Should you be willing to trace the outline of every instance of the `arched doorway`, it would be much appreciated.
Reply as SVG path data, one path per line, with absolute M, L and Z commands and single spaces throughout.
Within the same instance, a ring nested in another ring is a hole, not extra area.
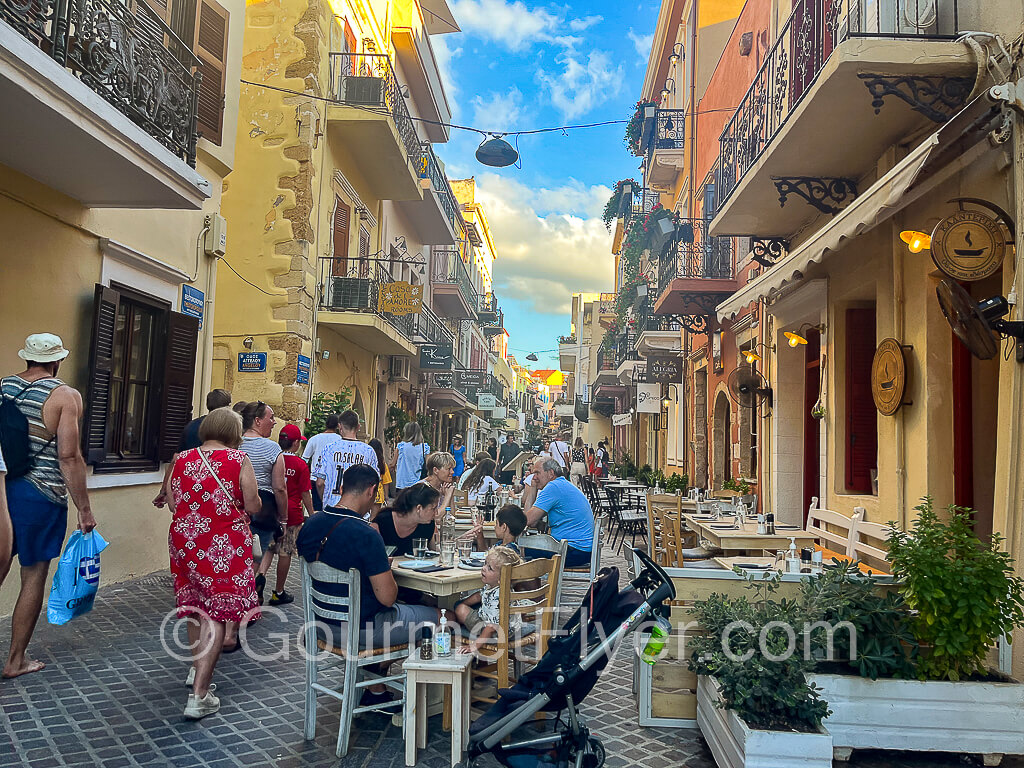
M 720 391 L 716 397 L 714 409 L 713 436 L 713 487 L 720 490 L 726 481 L 731 479 L 731 440 L 730 401 L 725 391 Z

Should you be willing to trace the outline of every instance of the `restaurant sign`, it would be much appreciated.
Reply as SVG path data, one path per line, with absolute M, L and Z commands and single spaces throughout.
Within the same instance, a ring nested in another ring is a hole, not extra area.
M 453 348 L 451 344 L 422 344 L 420 347 L 419 368 L 423 370 L 451 370 L 453 359 Z M 451 383 L 446 386 L 451 387 Z
M 622 414 L 616 414 L 612 416 L 612 425 L 616 427 L 632 425 L 632 413 L 624 413 Z
M 444 389 L 454 389 L 453 374 L 449 373 L 435 373 L 433 376 L 433 384 L 435 388 Z
M 483 387 L 487 385 L 487 370 L 457 370 L 455 373 L 457 386 L 466 387 Z
M 406 315 L 422 312 L 424 285 L 413 285 L 404 281 L 397 281 L 381 286 L 378 297 L 378 311 L 398 315 Z
M 636 407 L 638 413 L 660 414 L 661 410 L 661 384 L 642 383 L 637 385 L 637 392 Z
M 662 357 L 648 357 L 647 362 L 647 381 L 659 383 L 677 383 L 682 381 L 682 359 L 677 357 L 660 356 Z
M 893 416 L 902 404 L 907 380 L 906 362 L 903 348 L 895 338 L 885 338 L 877 347 L 872 366 L 872 394 L 877 409 L 882 415 Z
M 484 410 L 493 410 L 497 404 L 496 397 L 491 393 L 479 393 L 477 396 L 477 404 L 479 409 Z
M 942 272 L 960 281 L 976 281 L 992 275 L 1002 264 L 1006 247 L 1006 238 L 998 221 L 985 213 L 973 210 L 960 210 L 944 218 L 934 229 L 931 236 L 930 252 L 934 262 Z

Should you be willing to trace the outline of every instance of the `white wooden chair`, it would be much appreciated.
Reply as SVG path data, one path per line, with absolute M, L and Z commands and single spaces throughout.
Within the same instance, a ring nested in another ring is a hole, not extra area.
M 564 592 L 578 593 L 581 595 L 586 592 L 591 582 L 595 579 L 600 568 L 601 546 L 602 548 L 601 532 L 602 522 L 600 517 L 594 517 L 594 533 L 592 541 L 591 560 L 589 566 L 570 568 L 566 567 L 562 569 L 561 588 Z
M 404 673 L 395 675 L 382 675 L 365 668 L 371 665 L 386 664 L 409 656 L 408 644 L 379 648 L 360 649 L 358 623 L 360 612 L 360 574 L 358 570 L 341 571 L 321 562 L 302 562 L 303 599 L 305 620 L 304 637 L 306 661 L 306 689 L 304 735 L 306 740 L 315 739 L 317 704 L 317 694 L 325 694 L 341 701 L 341 714 L 336 753 L 339 758 L 347 754 L 353 716 L 360 713 L 394 708 L 394 712 L 402 712 L 405 699 Z M 400 699 L 382 704 L 359 706 L 359 700 L 365 687 L 381 683 L 400 693 Z M 317 636 L 317 626 L 323 627 L 325 621 L 341 622 L 345 638 L 344 645 L 338 646 Z M 342 670 L 340 685 L 332 687 L 320 682 L 321 673 L 335 670 L 340 666 Z M 347 595 L 342 597 L 322 591 L 313 585 L 314 580 L 320 585 L 341 585 L 347 587 Z
M 825 547 L 841 554 L 852 556 L 850 551 L 852 539 L 852 531 L 856 523 L 862 516 L 863 512 L 857 512 L 852 518 L 835 511 L 818 508 L 818 497 L 813 497 L 808 513 L 805 529 L 817 539 Z
M 868 522 L 863 519 L 865 512 L 862 508 L 854 508 L 858 511 L 855 517 L 855 521 L 851 535 L 848 556 L 861 561 L 867 565 L 885 571 L 889 571 L 887 544 L 891 534 L 890 526 L 878 523 Z
M 562 575 L 568 544 L 565 540 L 557 540 L 548 534 L 526 534 L 519 537 L 517 541 L 521 551 L 528 549 L 545 552 L 550 557 L 559 556 L 560 567 L 555 575 L 556 581 L 554 603 L 556 607 L 560 604 Z

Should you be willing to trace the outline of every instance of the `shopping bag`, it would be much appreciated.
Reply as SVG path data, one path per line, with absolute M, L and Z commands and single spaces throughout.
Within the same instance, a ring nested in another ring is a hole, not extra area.
M 50 624 L 61 625 L 91 610 L 98 588 L 100 576 L 100 553 L 109 545 L 96 530 L 83 534 L 81 530 L 75 530 L 71 535 L 57 566 L 48 600 L 47 617 Z

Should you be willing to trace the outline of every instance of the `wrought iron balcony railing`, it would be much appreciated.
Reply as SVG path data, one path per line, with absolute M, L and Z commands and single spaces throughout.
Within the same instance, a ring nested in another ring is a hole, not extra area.
M 418 343 L 435 344 L 454 344 L 455 337 L 451 331 L 428 305 L 424 303 L 421 312 L 413 316 L 412 329 L 412 339 Z
M 599 314 L 604 315 L 615 314 L 616 293 L 601 293 L 600 295 L 598 308 Z
M 431 144 L 423 142 L 417 167 L 420 177 L 429 179 L 432 187 L 458 240 L 465 240 L 465 225 L 459 204 Z
M 876 0 L 797 0 L 777 39 L 720 138 L 722 164 L 718 188 L 720 201 L 726 201 L 746 173 L 770 144 L 812 85 L 835 48 L 848 39 L 857 37 L 880 38 L 952 39 L 959 32 L 958 0 L 889 0 L 883 3 Z
M 637 361 L 641 359 L 636 349 L 639 334 L 633 327 L 617 337 L 616 344 L 615 360 L 617 368 L 626 362 L 633 361 Z
M 454 247 L 434 247 L 431 249 L 432 269 L 431 279 L 433 283 L 456 285 L 467 305 L 476 312 L 479 302 L 478 295 L 459 252 Z
M 577 342 L 577 337 L 574 335 L 562 335 L 564 336 L 559 336 L 558 341 L 560 345 L 565 345 L 570 344 L 575 345 Z
M 654 151 L 662 149 L 685 149 L 685 110 L 679 109 L 658 109 L 648 125 L 644 125 L 646 154 L 649 161 Z
M 390 115 L 394 121 L 399 135 L 409 158 L 415 161 L 421 157 L 421 145 L 388 54 L 369 53 L 331 52 L 330 56 L 331 74 L 331 87 L 334 98 L 343 104 Z
M 0 3 L 0 19 L 6 22 L 173 153 L 193 167 L 196 163 L 197 112 L 201 75 L 198 70 L 201 62 L 161 19 L 152 14 L 143 18 L 131 12 L 129 5 L 115 0 L 15 0 Z
M 349 259 L 323 256 L 320 260 L 321 266 L 321 293 L 319 301 L 319 309 L 329 311 L 359 311 L 377 315 L 408 340 L 414 340 L 414 314 L 396 315 L 378 310 L 380 290 L 386 285 L 395 281 L 388 270 L 379 262 L 371 262 L 365 259 Z
M 658 264 L 658 295 L 660 296 L 674 279 L 707 279 L 726 280 L 735 278 L 733 238 L 728 237 L 708 237 L 707 232 L 707 221 L 703 219 L 683 219 L 677 224 L 675 240 L 662 255 Z

